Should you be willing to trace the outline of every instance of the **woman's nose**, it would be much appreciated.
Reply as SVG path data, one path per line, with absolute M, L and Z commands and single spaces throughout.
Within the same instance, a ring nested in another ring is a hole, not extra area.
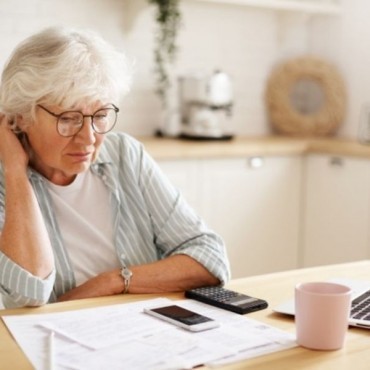
M 80 139 L 81 140 L 85 143 L 92 144 L 96 141 L 95 132 L 92 125 L 92 117 L 87 116 L 89 117 L 84 117 L 84 121 L 81 130 L 77 133 L 76 138 Z

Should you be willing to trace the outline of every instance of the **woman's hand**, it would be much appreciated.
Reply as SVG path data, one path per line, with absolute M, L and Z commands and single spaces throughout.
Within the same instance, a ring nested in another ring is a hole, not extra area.
M 124 282 L 119 269 L 111 271 L 100 274 L 77 287 L 72 289 L 63 295 L 58 298 L 58 302 L 71 300 L 88 298 L 113 295 L 121 293 L 124 289 Z
M 29 160 L 29 158 L 19 139 L 11 129 L 7 117 L 0 112 L 0 160 L 5 170 L 26 170 Z

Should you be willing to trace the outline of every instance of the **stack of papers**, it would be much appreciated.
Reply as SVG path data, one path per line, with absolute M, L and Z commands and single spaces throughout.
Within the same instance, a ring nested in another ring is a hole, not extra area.
M 249 318 L 191 300 L 176 301 L 176 304 L 217 320 L 221 325 L 217 328 L 200 332 L 190 332 L 143 313 L 143 308 L 164 304 L 171 304 L 175 302 L 165 298 L 159 298 L 139 302 L 57 313 L 13 316 L 2 316 L 3 320 L 20 346 L 35 368 L 39 370 L 48 369 L 52 360 L 56 369 L 90 370 L 151 369 L 155 370 L 176 369 L 189 369 L 202 364 L 213 367 L 289 348 L 296 347 L 295 335 L 291 334 Z M 53 348 L 48 340 L 53 332 Z

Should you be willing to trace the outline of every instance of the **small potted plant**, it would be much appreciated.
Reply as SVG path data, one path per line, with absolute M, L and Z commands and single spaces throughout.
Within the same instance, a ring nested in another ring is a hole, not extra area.
M 168 105 L 167 95 L 173 81 L 172 75 L 173 67 L 178 50 L 176 40 L 181 20 L 181 16 L 179 8 L 180 0 L 147 0 L 156 6 L 156 21 L 158 26 L 155 41 L 154 57 L 155 63 L 156 85 L 156 91 L 160 98 L 164 109 L 166 109 L 167 103 Z

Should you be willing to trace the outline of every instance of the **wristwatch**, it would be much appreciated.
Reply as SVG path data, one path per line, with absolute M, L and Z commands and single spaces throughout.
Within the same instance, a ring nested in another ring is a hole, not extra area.
M 123 277 L 125 286 L 123 292 L 123 294 L 129 293 L 128 292 L 131 280 L 131 278 L 133 275 L 132 271 L 131 271 L 125 264 L 121 270 L 121 276 Z

